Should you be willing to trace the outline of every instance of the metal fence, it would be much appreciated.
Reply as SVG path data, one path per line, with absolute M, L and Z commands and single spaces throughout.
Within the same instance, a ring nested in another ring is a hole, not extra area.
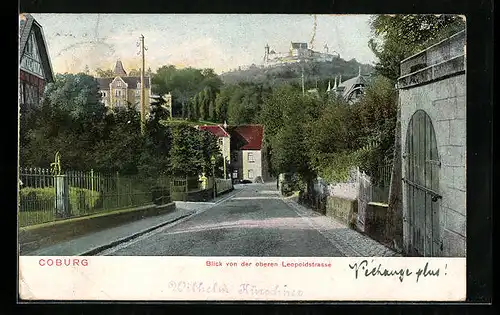
M 390 185 L 392 170 L 392 163 L 378 167 L 376 176 L 370 176 L 373 178 L 371 187 L 372 191 L 372 201 L 377 202 L 387 203 L 389 199 L 389 193 Z
M 215 180 L 216 184 L 217 194 L 220 194 L 225 192 L 233 188 L 232 180 L 230 179 L 218 179 L 218 178 Z
M 166 176 L 159 176 L 155 178 L 147 178 L 139 176 L 124 176 L 117 173 L 112 175 L 108 174 L 104 175 L 93 171 L 84 172 L 78 171 L 67 171 L 60 175 L 52 175 L 49 169 L 35 168 L 22 168 L 20 172 L 19 193 L 19 226 L 25 226 L 43 223 L 71 217 L 75 217 L 121 209 L 147 205 L 155 203 L 160 204 L 170 202 L 170 179 Z M 63 211 L 59 208 L 65 204 Z

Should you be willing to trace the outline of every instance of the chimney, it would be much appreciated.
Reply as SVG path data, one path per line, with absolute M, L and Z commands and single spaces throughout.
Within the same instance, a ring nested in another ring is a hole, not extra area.
M 127 73 L 125 71 L 121 61 L 119 60 L 118 60 L 115 65 L 114 72 L 115 75 L 118 76 L 123 76 L 123 77 L 127 76 Z
M 224 126 L 223 124 L 224 129 L 227 129 L 227 124 L 225 120 L 224 122 Z

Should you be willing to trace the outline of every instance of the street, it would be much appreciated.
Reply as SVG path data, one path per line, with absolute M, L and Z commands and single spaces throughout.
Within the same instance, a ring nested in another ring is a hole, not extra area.
M 292 208 L 282 201 L 276 189 L 275 183 L 242 185 L 236 188 L 232 196 L 197 215 L 174 226 L 162 228 L 149 234 L 101 253 L 102 255 L 131 256 L 143 255 L 152 256 L 160 255 L 165 256 L 304 256 L 316 256 L 331 257 L 344 256 L 341 251 Z M 322 219 L 329 220 L 324 216 Z

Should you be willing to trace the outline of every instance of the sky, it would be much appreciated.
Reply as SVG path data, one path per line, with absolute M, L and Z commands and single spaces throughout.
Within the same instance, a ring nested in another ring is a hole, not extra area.
M 145 36 L 146 58 L 146 69 L 150 67 L 154 71 L 162 65 L 172 64 L 178 67 L 212 68 L 219 73 L 243 66 L 262 63 L 265 45 L 278 52 L 287 52 L 291 42 L 311 42 L 314 26 L 314 16 L 309 14 L 293 15 L 248 14 L 49 14 L 32 14 L 43 28 L 54 72 L 59 73 L 83 71 L 87 65 L 92 73 L 96 68 L 113 69 L 117 59 L 121 60 L 126 70 L 139 69 L 141 61 L 138 44 L 141 34 Z M 322 52 L 326 43 L 331 50 L 338 52 L 343 59 L 348 60 L 354 58 L 361 63 L 373 63 L 377 60 L 368 46 L 370 34 L 369 15 L 317 15 L 316 32 L 313 49 Z

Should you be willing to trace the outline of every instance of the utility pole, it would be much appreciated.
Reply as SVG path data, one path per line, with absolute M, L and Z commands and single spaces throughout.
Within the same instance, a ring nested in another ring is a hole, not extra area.
M 140 42 L 140 46 L 141 50 L 140 51 L 142 60 L 141 75 L 140 79 L 141 81 L 140 85 L 141 87 L 140 94 L 141 126 L 141 134 L 144 135 L 145 131 L 146 109 L 145 98 L 144 77 L 145 71 L 145 52 L 144 41 L 144 37 L 141 33 Z

